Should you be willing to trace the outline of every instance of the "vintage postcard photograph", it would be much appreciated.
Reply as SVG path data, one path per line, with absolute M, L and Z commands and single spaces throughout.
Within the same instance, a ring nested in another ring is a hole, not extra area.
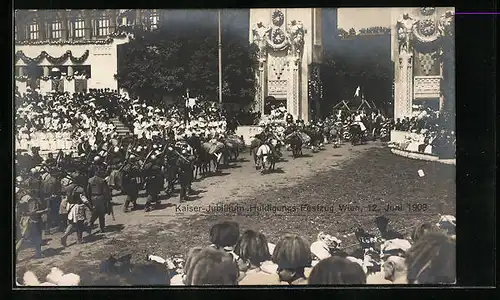
M 15 208 L 15 276 L 17 287 L 148 286 L 266 286 L 305 285 L 314 286 L 456 284 L 455 83 L 455 11 L 454 7 L 324 8 L 194 9 L 103 9 L 15 10 L 14 20 Z

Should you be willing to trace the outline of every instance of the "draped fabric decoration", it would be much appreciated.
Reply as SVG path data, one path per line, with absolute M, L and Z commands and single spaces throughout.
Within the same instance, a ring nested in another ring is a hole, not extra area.
M 93 40 L 88 39 L 66 40 L 65 39 L 59 40 L 31 40 L 15 41 L 15 45 L 87 45 L 91 44 L 94 45 L 98 45 L 111 44 L 115 38 L 123 38 L 128 37 L 132 38 L 136 30 L 127 26 L 122 25 L 117 27 L 114 32 L 110 34 L 107 38 L 103 39 Z
M 311 64 L 310 67 L 310 78 L 308 84 L 309 86 L 308 91 L 309 101 L 319 99 L 323 98 L 322 97 L 322 84 L 320 76 L 320 66 L 317 64 Z
M 83 55 L 79 57 L 75 57 L 70 50 L 67 50 L 62 56 L 58 57 L 54 57 L 50 55 L 45 51 L 43 51 L 37 56 L 33 58 L 28 57 L 21 51 L 17 51 L 15 55 L 15 63 L 20 59 L 26 64 L 33 64 L 31 63 L 39 64 L 45 57 L 48 62 L 54 65 L 58 65 L 62 64 L 66 62 L 69 57 L 72 63 L 76 64 L 80 64 L 86 61 L 89 55 L 89 50 L 86 50 Z

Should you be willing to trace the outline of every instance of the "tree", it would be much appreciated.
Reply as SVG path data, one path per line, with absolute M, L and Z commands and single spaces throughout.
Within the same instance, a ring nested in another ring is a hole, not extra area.
M 209 28 L 181 28 L 177 27 L 150 33 L 144 33 L 137 39 L 123 45 L 119 55 L 117 78 L 120 86 L 128 90 L 131 94 L 151 97 L 155 94 L 163 94 L 168 93 L 175 96 L 183 96 L 188 88 L 191 95 L 215 101 L 218 97 L 218 44 L 217 33 Z M 255 54 L 253 48 L 244 40 L 228 32 L 223 38 L 222 58 L 223 70 L 223 101 L 238 102 L 244 105 L 253 100 L 255 79 L 253 68 L 255 64 Z

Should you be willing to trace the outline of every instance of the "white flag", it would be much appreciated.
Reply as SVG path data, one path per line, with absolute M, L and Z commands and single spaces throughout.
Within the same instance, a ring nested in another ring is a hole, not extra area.
M 359 96 L 360 90 L 360 86 L 358 86 L 356 90 L 354 95 L 355 97 Z

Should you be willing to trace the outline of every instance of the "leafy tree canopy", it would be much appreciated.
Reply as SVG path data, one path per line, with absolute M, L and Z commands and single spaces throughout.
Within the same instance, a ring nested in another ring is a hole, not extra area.
M 218 100 L 218 42 L 217 33 L 210 29 L 196 28 L 181 29 L 177 28 L 167 28 L 153 32 L 144 32 L 128 43 L 120 46 L 118 58 L 118 73 L 116 77 L 120 85 L 133 95 L 137 95 L 145 98 L 167 94 L 178 96 L 185 95 L 186 89 L 190 90 L 190 95 L 211 100 Z M 253 48 L 244 39 L 229 33 L 222 36 L 223 98 L 223 102 L 238 102 L 242 104 L 246 104 L 253 100 L 254 90 L 254 74 L 255 56 Z

